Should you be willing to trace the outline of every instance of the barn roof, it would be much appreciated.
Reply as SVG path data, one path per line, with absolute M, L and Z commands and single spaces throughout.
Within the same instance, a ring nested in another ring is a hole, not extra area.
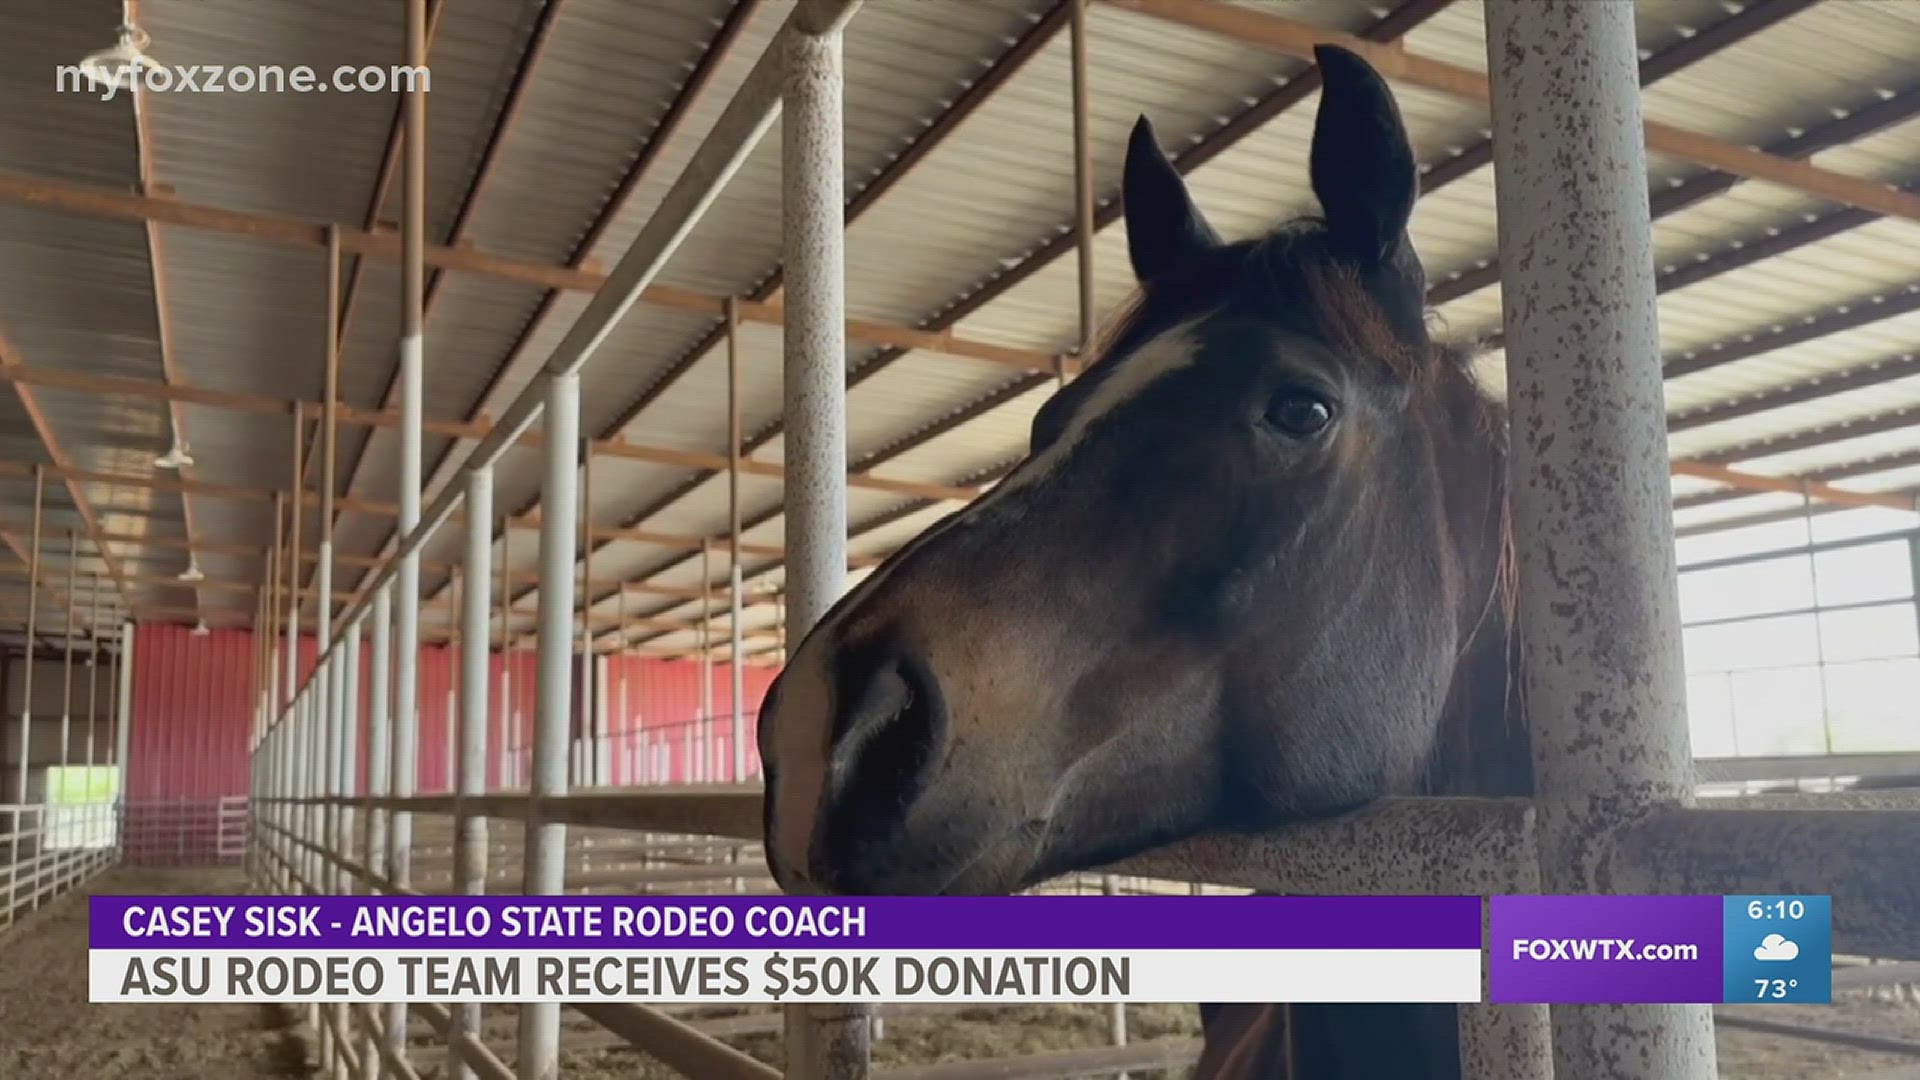
M 318 481 L 313 422 L 324 393 L 329 224 L 338 227 L 343 257 L 336 589 L 343 604 L 393 544 L 398 463 L 396 407 L 398 94 L 149 92 L 110 99 L 57 87 L 56 70 L 113 41 L 119 2 L 74 0 L 44 7 L 0 45 L 0 433 L 0 624 L 23 624 L 36 465 L 46 466 L 44 547 L 56 574 L 71 532 L 99 602 L 81 618 L 250 623 L 298 453 L 309 492 Z M 1920 87 L 1920 4 L 1665 0 L 1638 5 L 1645 115 L 1660 132 L 1649 161 L 1678 529 L 1691 539 L 1841 507 L 1870 527 L 1911 527 L 1920 471 Z M 1011 465 L 1080 330 L 1068 0 L 868 1 L 845 31 L 851 552 L 881 556 Z M 430 496 L 549 354 L 679 173 L 792 8 L 788 0 L 432 0 L 427 174 L 426 463 Z M 1244 235 L 1311 208 L 1304 161 L 1317 93 L 1289 39 L 1328 32 L 1399 44 L 1413 73 L 1392 72 L 1428 189 L 1412 222 L 1439 316 L 1453 333 L 1493 338 L 1485 374 L 1501 386 L 1496 225 L 1485 100 L 1419 73 L 1487 70 L 1480 4 L 1469 2 L 1098 0 L 1088 10 L 1088 129 L 1096 195 L 1093 297 L 1105 311 L 1132 287 L 1113 198 L 1128 127 L 1145 112 L 1221 231 Z M 610 648 L 622 607 L 630 645 L 680 653 L 696 647 L 705 582 L 724 637 L 724 551 L 700 546 L 727 533 L 728 354 L 724 300 L 739 298 L 740 415 L 753 461 L 780 462 L 780 138 L 763 140 L 583 374 L 583 430 L 602 441 L 589 469 L 594 615 Z M 139 0 L 132 10 L 163 64 L 387 67 L 402 57 L 402 6 L 383 0 L 271 5 L 251 0 Z M 741 478 L 751 651 L 774 648 L 783 518 L 777 469 L 758 467 Z M 515 448 L 497 468 L 497 504 L 524 523 L 538 510 L 539 456 Z M 456 531 L 428 545 L 426 635 L 445 633 Z M 517 633 L 533 626 L 535 533 L 507 531 Z M 178 433 L 195 461 L 178 473 L 154 466 Z M 40 618 L 63 619 L 62 589 L 48 589 Z M 301 522 L 311 556 L 317 510 Z M 178 582 L 191 557 L 205 578 Z

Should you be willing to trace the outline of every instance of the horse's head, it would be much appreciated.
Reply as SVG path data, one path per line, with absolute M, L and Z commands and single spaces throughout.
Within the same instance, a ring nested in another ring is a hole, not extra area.
M 990 493 L 927 530 L 840 601 L 801 642 L 764 704 L 760 740 L 767 780 L 767 853 L 778 881 L 802 892 L 1004 892 L 1206 830 L 1263 827 L 1346 809 L 1411 784 L 1427 756 L 1465 644 L 1488 605 L 1496 556 L 1501 434 L 1460 355 L 1436 347 L 1426 332 L 1423 273 L 1405 231 L 1418 188 L 1414 159 L 1389 88 L 1357 55 L 1328 48 L 1309 174 L 1325 216 L 1247 242 L 1223 243 L 1202 217 L 1144 121 L 1135 129 L 1124 172 L 1124 212 L 1139 298 L 1093 364 L 1038 411 L 1027 457 Z

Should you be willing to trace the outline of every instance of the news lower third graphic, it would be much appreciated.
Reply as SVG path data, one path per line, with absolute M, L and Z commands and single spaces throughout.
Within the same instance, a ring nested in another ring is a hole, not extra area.
M 1491 898 L 1489 913 L 1489 1001 L 1498 1004 L 1612 1004 L 1831 1003 L 1831 898 L 1823 896 L 1744 895 L 1740 896 L 1512 896 Z
M 1831 902 L 1824 896 L 1500 896 L 1488 901 L 1484 935 L 1480 897 L 1085 896 L 821 898 L 747 897 L 101 897 L 90 902 L 90 1000 L 97 1002 L 794 1002 L 1194 1002 L 1827 1003 L 1831 996 Z
M 836 900 L 760 897 L 501 897 L 249 897 L 193 898 L 94 897 L 90 901 L 90 1000 L 97 1002 L 175 1001 L 390 1002 L 876 1002 L 1473 1002 L 1482 996 L 1481 900 L 1476 897 L 900 897 Z

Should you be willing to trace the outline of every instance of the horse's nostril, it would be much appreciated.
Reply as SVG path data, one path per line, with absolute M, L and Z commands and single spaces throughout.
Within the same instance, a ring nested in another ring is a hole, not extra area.
M 831 756 L 831 814 L 837 819 L 826 832 L 854 840 L 852 833 L 870 837 L 890 829 L 921 790 L 946 739 L 946 717 L 936 681 L 920 657 L 908 650 L 867 648 L 848 650 L 835 660 L 835 712 Z

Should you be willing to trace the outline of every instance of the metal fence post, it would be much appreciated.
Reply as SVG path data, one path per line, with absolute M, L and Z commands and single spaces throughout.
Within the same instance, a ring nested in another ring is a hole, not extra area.
M 1691 800 L 1692 769 L 1685 715 L 1667 441 L 1633 5 L 1582 0 L 1485 0 L 1511 417 L 1511 491 L 1519 566 L 1523 683 L 1533 747 L 1544 890 L 1569 893 L 1610 892 L 1604 859 L 1614 834 L 1647 810 Z M 1551 1010 L 1556 1080 L 1711 1080 L 1716 1070 L 1711 1013 L 1705 1006 L 1580 1006 Z

